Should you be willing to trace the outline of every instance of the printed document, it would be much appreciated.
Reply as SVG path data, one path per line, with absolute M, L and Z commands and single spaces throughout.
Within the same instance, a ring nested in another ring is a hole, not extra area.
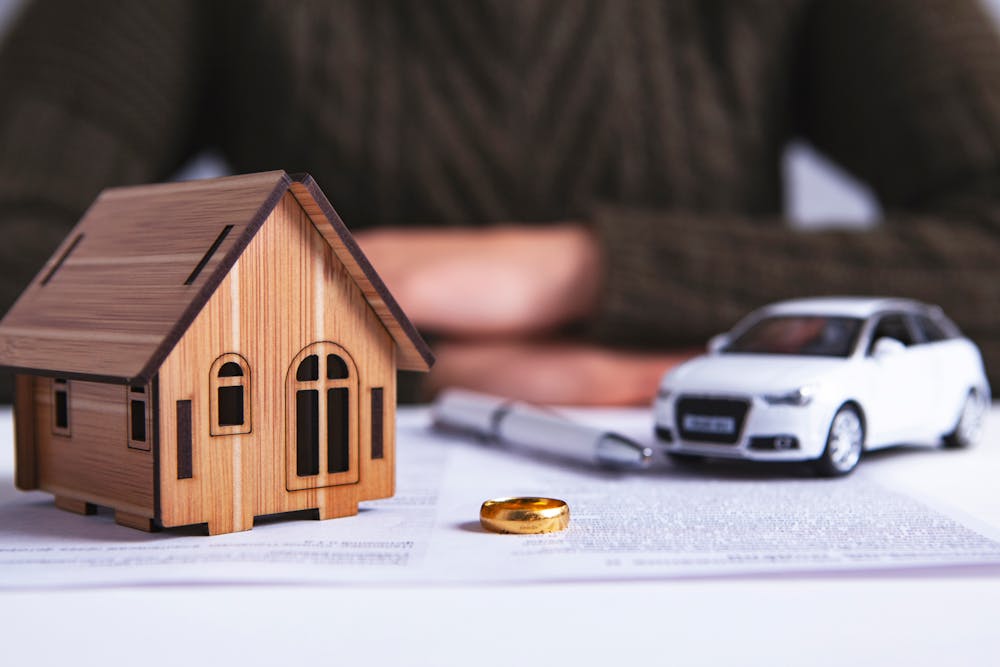
M 259 519 L 252 531 L 208 537 L 200 526 L 149 534 L 115 524 L 110 511 L 82 517 L 56 509 L 51 494 L 13 489 L 11 411 L 0 413 L 0 589 L 181 583 L 236 583 L 397 584 L 586 581 L 946 567 L 963 565 L 1000 566 L 1000 533 L 988 519 L 963 515 L 890 471 L 924 464 L 949 475 L 949 466 L 976 470 L 992 452 L 990 442 L 957 457 L 948 452 L 910 449 L 880 454 L 845 479 L 817 479 L 804 470 L 715 463 L 680 469 L 665 462 L 650 472 L 616 473 L 519 455 L 490 444 L 433 432 L 426 409 L 400 409 L 397 442 L 397 495 L 391 499 L 364 503 L 357 516 L 320 522 L 297 515 Z M 567 531 L 542 535 L 503 535 L 485 532 L 478 523 L 479 506 L 485 499 L 520 495 L 557 497 L 570 504 L 571 520 Z M 649 411 L 576 412 L 576 418 L 600 424 L 652 444 Z

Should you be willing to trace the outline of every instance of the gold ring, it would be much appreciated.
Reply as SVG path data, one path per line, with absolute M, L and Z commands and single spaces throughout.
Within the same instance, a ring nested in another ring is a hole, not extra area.
M 564 501 L 550 498 L 528 497 L 512 497 L 489 500 L 483 503 L 480 512 L 480 522 L 485 529 L 499 533 L 532 534 L 554 532 L 566 529 L 569 522 L 569 507 Z

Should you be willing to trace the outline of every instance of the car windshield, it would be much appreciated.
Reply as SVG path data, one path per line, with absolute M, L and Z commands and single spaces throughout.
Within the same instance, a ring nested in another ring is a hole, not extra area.
M 758 321 L 731 341 L 721 352 L 728 353 L 804 355 L 811 356 L 848 357 L 855 346 L 863 321 L 859 318 L 819 316 L 793 316 L 767 317 Z

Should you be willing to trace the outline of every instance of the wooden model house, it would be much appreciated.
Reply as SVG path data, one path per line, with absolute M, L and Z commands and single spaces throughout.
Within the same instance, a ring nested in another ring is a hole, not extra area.
M 206 523 L 210 534 L 251 529 L 256 516 L 299 510 L 316 510 L 320 519 L 356 514 L 359 501 L 391 496 L 394 490 L 396 369 L 427 371 L 434 359 L 310 176 L 294 177 L 278 171 L 210 180 L 105 190 L 0 323 L 0 364 L 17 373 L 15 413 L 18 487 L 50 491 L 60 508 L 90 514 L 96 505 L 112 507 L 118 523 L 142 529 Z

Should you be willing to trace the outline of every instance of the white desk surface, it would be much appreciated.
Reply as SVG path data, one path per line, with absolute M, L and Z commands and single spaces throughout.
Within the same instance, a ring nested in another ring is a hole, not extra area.
M 510 585 L 399 586 L 172 586 L 0 592 L 0 637 L 3 641 L 3 665 L 161 665 L 196 664 L 287 665 L 313 662 L 358 665 L 626 665 L 631 664 L 736 665 L 985 665 L 1000 662 L 1000 567 L 979 567 L 879 573 L 761 576 L 632 582 Z M 862 465 L 883 467 L 886 476 L 904 475 L 961 510 L 993 524 L 1000 524 L 1000 495 L 996 481 L 1000 460 L 1000 406 L 993 408 L 983 444 L 968 452 L 904 451 L 873 456 Z M 10 434 L 0 434 L 0 447 L 10 449 Z

